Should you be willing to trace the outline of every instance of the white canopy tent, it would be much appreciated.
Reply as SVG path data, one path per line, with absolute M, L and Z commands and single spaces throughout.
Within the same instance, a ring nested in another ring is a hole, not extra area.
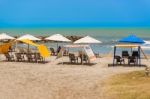
M 98 40 L 89 36 L 85 36 L 87 37 L 84 37 L 74 42 L 74 44 L 93 44 L 100 43 L 102 42 Z
M 44 39 L 47 40 L 59 42 L 71 42 L 71 40 L 67 39 L 67 38 L 60 34 L 56 34 L 52 35 Z
M 26 34 L 16 39 L 18 41 L 27 39 L 33 41 L 38 41 L 42 40 L 34 36 L 29 34 Z M 29 52 L 29 43 L 28 45 L 28 54 Z M 18 46 L 17 45 L 17 41 L 16 44 L 16 49 Z
M 86 44 L 83 45 L 83 44 L 72 44 L 72 45 L 65 45 L 64 48 L 73 48 L 73 49 L 78 49 L 78 51 L 82 55 L 80 58 L 81 58 L 81 64 L 83 64 L 83 56 L 84 56 L 84 54 L 87 56 L 87 59 L 88 59 L 88 63 L 93 62 L 96 60 L 96 56 L 94 55 L 92 48 L 89 45 L 86 45 Z M 81 49 L 80 48 L 81 48 Z M 79 50 L 80 49 L 80 50 Z M 79 56 L 78 56 L 79 57 Z
M 5 33 L 1 33 L 3 34 L 0 34 L 0 40 L 11 40 L 16 39 L 14 37 L 10 36 Z
M 16 40 L 20 40 L 27 39 L 33 41 L 37 41 L 42 40 L 34 36 L 29 34 L 26 34 L 22 36 L 16 39 Z
M 54 34 L 50 36 L 44 39 L 46 40 L 53 41 L 57 42 L 57 50 L 58 48 L 58 44 L 59 42 L 63 42 L 68 43 L 72 41 L 60 34 Z

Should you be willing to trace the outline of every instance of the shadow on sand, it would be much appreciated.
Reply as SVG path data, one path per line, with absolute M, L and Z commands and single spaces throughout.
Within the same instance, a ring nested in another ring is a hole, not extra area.
M 135 64 L 129 64 L 131 65 L 127 64 L 108 64 L 108 67 L 114 67 L 118 66 L 127 67 L 146 67 L 146 65 L 144 64 L 139 65 Z
M 82 63 L 77 63 L 65 62 L 61 62 L 57 64 L 60 65 L 80 65 L 93 66 L 97 64 L 95 63 L 86 63 L 80 64 Z

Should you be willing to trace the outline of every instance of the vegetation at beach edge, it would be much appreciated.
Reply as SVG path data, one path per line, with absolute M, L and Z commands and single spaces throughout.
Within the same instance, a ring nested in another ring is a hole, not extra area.
M 104 82 L 103 92 L 105 97 L 109 99 L 150 99 L 150 77 L 145 75 L 145 72 L 143 71 L 136 71 L 132 72 L 123 74 L 120 74 L 113 76 Z

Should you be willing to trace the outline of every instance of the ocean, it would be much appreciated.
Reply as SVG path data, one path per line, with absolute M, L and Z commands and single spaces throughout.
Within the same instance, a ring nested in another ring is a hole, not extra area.
M 109 53 L 112 49 L 111 45 L 112 46 L 114 45 L 114 41 L 116 41 L 120 39 L 121 38 L 128 36 L 130 34 L 134 34 L 141 38 L 145 40 L 150 40 L 150 28 L 143 28 L 137 27 L 139 28 L 2 28 L 0 29 L 0 33 L 2 33 L 4 32 L 12 36 L 20 36 L 26 34 L 31 34 L 37 36 L 49 36 L 53 34 L 61 34 L 65 36 L 82 36 L 86 36 L 88 35 L 93 37 L 101 41 L 103 42 L 100 44 L 91 45 L 92 48 L 95 53 L 101 53 L 105 54 Z M 56 44 L 54 43 L 47 43 L 49 44 L 45 44 L 49 47 L 55 47 L 56 49 Z M 144 50 L 145 52 L 150 54 L 150 49 L 148 50 Z M 61 45 L 60 42 L 59 45 Z

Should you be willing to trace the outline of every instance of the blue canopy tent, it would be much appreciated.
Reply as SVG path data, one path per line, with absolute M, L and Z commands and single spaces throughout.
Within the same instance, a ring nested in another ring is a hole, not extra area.
M 118 42 L 121 43 L 123 43 L 115 46 L 114 47 L 114 52 L 113 65 L 113 67 L 115 63 L 116 51 L 117 47 L 126 48 L 131 48 L 131 52 L 132 52 L 132 48 L 137 48 L 138 49 L 137 52 L 138 53 L 136 57 L 137 61 L 136 60 L 137 65 L 141 65 L 141 54 L 140 56 L 141 52 L 141 48 L 140 45 L 136 45 L 138 44 L 142 44 L 145 43 L 143 39 L 136 37 L 138 36 L 132 35 L 130 35 L 126 37 L 119 40 Z M 128 59 L 128 61 L 130 57 L 131 57 L 133 56 L 129 56 Z
M 145 43 L 143 39 L 140 38 L 135 35 L 130 35 L 126 37 L 119 40 L 118 42 L 125 43 L 139 43 L 140 44 Z

